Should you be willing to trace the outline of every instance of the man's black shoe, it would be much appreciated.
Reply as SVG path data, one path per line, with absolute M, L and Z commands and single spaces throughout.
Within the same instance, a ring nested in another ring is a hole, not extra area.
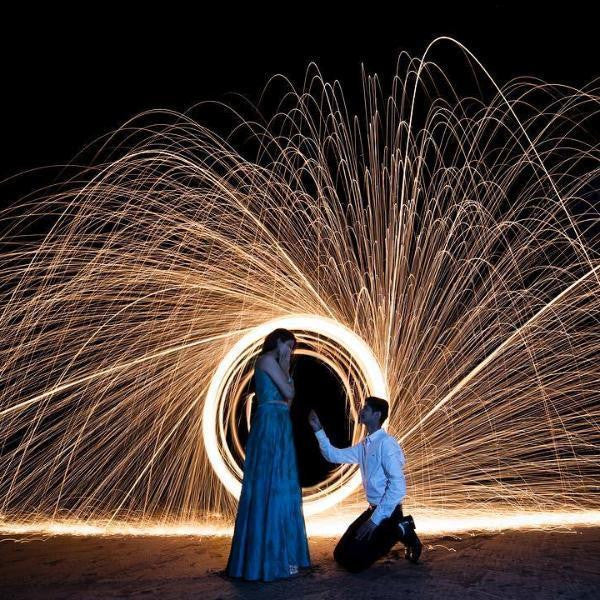
M 414 533 L 415 526 L 414 521 L 411 515 L 408 515 L 399 521 L 398 526 L 400 533 L 400 539 L 405 543 L 411 539 Z
M 401 540 L 406 544 L 405 553 L 405 558 L 413 563 L 417 563 L 422 551 L 422 544 L 415 532 L 416 527 L 415 526 L 414 520 L 411 515 L 408 515 L 402 519 L 399 524 L 399 528 L 401 532 Z
M 418 561 L 422 551 L 422 544 L 418 537 L 414 533 L 414 540 L 412 540 L 410 545 L 406 549 L 405 555 L 407 559 L 416 564 Z

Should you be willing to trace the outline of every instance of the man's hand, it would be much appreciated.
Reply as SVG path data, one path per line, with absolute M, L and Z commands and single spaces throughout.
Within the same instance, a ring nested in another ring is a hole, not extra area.
M 309 414 L 309 423 L 311 426 L 314 432 L 318 431 L 323 428 L 318 417 L 314 410 L 311 410 Z
M 359 527 L 356 533 L 355 537 L 359 540 L 370 539 L 377 527 L 377 525 L 369 518 Z

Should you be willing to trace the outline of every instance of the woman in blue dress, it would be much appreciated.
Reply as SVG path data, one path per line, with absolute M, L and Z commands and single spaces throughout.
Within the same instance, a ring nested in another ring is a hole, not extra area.
M 299 568 L 309 567 L 310 563 L 296 459 L 289 408 L 294 395 L 294 383 L 289 374 L 290 360 L 295 344 L 295 336 L 286 329 L 277 329 L 266 337 L 254 371 L 257 404 L 247 442 L 242 486 L 227 570 L 228 575 L 249 580 L 270 581 L 295 575 Z

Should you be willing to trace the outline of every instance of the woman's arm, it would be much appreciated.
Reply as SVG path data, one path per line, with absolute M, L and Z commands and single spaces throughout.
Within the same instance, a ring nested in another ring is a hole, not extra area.
M 268 373 L 288 403 L 290 403 L 295 394 L 295 390 L 293 380 L 288 373 L 285 373 L 277 360 L 269 356 L 263 356 L 258 359 L 257 364 L 258 367 Z

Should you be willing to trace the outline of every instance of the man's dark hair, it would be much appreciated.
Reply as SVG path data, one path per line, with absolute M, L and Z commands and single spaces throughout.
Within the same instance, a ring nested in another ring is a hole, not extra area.
M 365 401 L 371 408 L 375 412 L 380 412 L 381 415 L 380 420 L 380 424 L 383 424 L 388 417 L 389 411 L 389 405 L 387 401 L 378 397 L 368 396 Z

